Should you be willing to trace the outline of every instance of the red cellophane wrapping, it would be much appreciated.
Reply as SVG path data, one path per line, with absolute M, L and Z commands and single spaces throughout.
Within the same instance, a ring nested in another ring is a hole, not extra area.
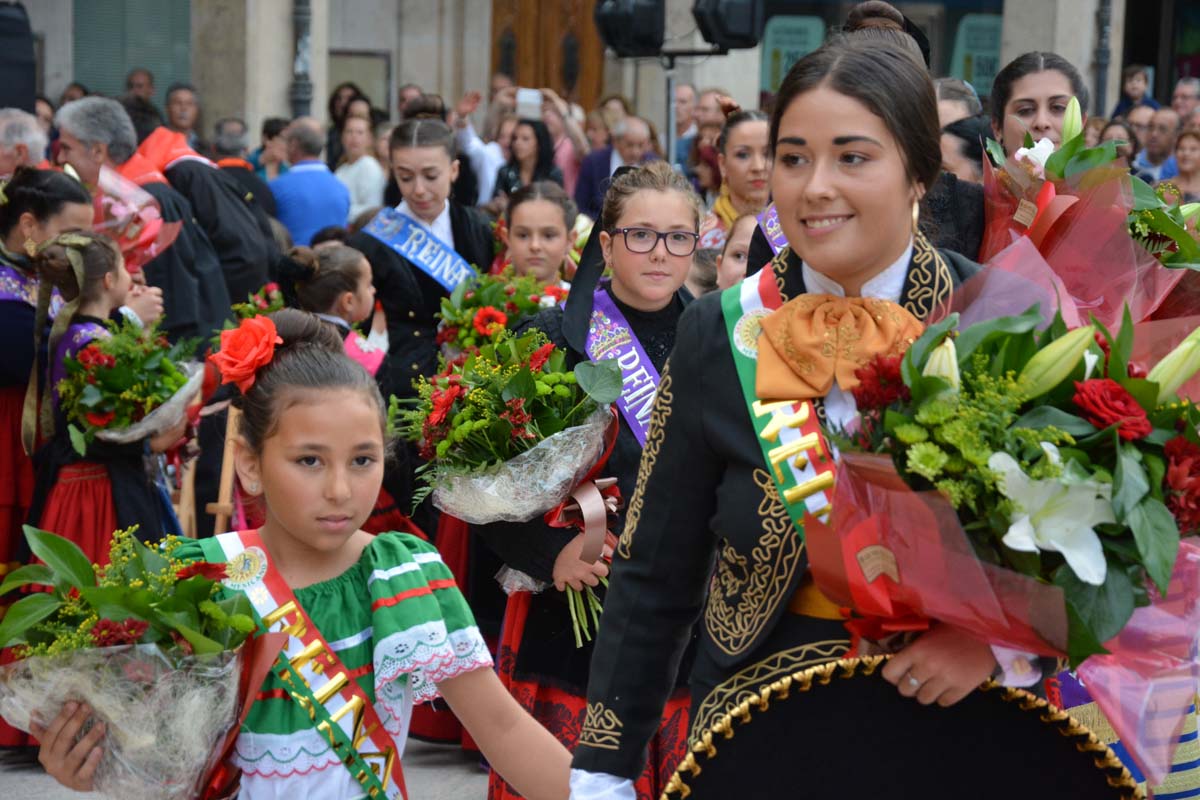
M 1134 203 L 1127 171 L 1108 166 L 1095 168 L 1059 184 L 1042 184 L 1052 191 L 1034 191 L 1035 185 L 1025 186 L 1020 182 L 1032 180 L 1017 167 L 1002 175 L 985 163 L 986 224 L 979 259 L 987 262 L 1023 238 L 1032 242 L 1075 303 L 1084 322 L 1092 314 L 1106 326 L 1119 326 L 1126 303 L 1136 323 L 1149 318 L 1184 277 L 1186 270 L 1166 269 L 1128 234 L 1128 216 Z M 1028 228 L 1013 218 L 1021 200 L 1020 191 L 1036 198 L 1037 214 Z
M 179 233 L 182 223 L 163 221 L 158 203 L 146 190 L 107 167 L 102 167 L 94 200 L 95 212 L 94 229 L 116 241 L 124 257 L 127 269 L 136 272 L 171 245 Z
M 989 643 L 1043 656 L 1065 656 L 1068 623 L 1061 590 L 1009 569 L 979 561 L 948 500 L 935 491 L 916 492 L 906 485 L 887 455 L 845 453 L 839 463 L 828 525 L 810 516 L 805 525 L 806 545 L 815 582 L 831 600 L 856 611 L 847 627 L 863 638 L 878 640 L 898 631 L 923 629 L 932 620 L 951 625 Z M 1089 657 L 1077 670 L 1143 772 L 1156 784 L 1169 772 L 1173 750 L 1194 694 L 1198 663 L 1195 656 L 1200 635 L 1200 545 L 1182 544 L 1167 598 L 1137 610 L 1121 634 L 1105 644 L 1111 655 Z

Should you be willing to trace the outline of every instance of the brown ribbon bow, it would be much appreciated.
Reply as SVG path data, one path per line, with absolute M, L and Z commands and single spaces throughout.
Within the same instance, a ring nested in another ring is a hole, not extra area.
M 828 394 L 835 380 L 841 389 L 848 391 L 859 385 L 854 373 L 876 355 L 900 356 L 923 331 L 923 324 L 902 306 L 880 299 L 805 294 L 791 300 L 762 320 L 755 393 L 763 401 L 814 399 Z

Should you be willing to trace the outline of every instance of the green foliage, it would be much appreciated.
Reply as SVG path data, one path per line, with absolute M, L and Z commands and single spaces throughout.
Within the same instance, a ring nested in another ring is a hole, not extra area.
M 511 267 L 496 275 L 477 275 L 459 285 L 450 296 L 442 299 L 440 311 L 441 327 L 438 337 L 439 343 L 459 351 L 468 351 L 494 340 L 503 330 L 513 330 L 520 321 L 537 313 L 542 307 L 543 301 L 558 303 L 567 293 L 557 287 L 544 287 L 533 275 L 517 276 Z M 490 309 L 503 315 L 504 322 L 489 329 L 482 318 L 476 323 L 480 310 Z

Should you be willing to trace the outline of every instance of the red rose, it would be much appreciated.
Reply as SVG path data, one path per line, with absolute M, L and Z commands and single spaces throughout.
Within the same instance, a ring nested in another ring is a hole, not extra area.
M 95 428 L 103 428 L 112 422 L 115 417 L 115 411 L 109 411 L 104 413 L 90 412 L 86 412 L 85 417 L 86 421 Z
M 1147 417 L 1146 413 L 1128 391 L 1114 380 L 1105 378 L 1075 383 L 1076 391 L 1073 401 L 1083 412 L 1088 421 L 1100 428 L 1105 428 L 1116 425 L 1120 437 L 1128 442 L 1143 438 L 1151 433 L 1153 428 Z
M 274 322 L 267 316 L 257 316 L 242 321 L 237 328 L 221 332 L 221 350 L 209 357 L 221 372 L 223 384 L 235 382 L 244 395 L 253 385 L 258 370 L 272 360 L 276 345 L 283 343 L 277 332 Z
M 541 300 L 541 296 L 537 294 L 532 294 L 528 296 L 529 302 L 535 304 L 539 304 Z
M 511 297 L 511 296 L 515 295 L 516 291 L 516 287 L 511 285 L 510 285 L 505 288 L 505 294 Z
M 104 354 L 95 344 L 91 344 L 81 350 L 76 355 L 76 359 L 86 370 L 90 371 L 98 366 L 109 367 L 115 365 L 115 359 L 111 356 Z
M 444 422 L 455 401 L 465 393 L 462 385 L 452 384 L 444 390 L 434 392 L 431 399 L 433 407 L 428 419 L 429 424 L 436 426 Z
M 280 291 L 280 288 L 278 284 L 274 282 L 269 282 L 263 287 L 263 291 L 269 294 Z
M 516 303 L 510 300 L 505 302 L 505 310 L 510 313 L 516 313 L 519 309 Z
M 489 337 L 495 335 L 507 325 L 508 317 L 505 313 L 491 306 L 486 306 L 478 310 L 473 319 L 473 326 L 480 335 Z
M 227 568 L 225 563 L 200 562 L 194 562 L 176 571 L 176 579 L 180 581 L 186 580 L 197 575 L 201 575 L 209 580 L 218 581 L 227 577 Z
M 903 382 L 900 370 L 902 357 L 876 355 L 867 364 L 855 371 L 855 375 L 860 384 L 851 390 L 860 412 L 888 408 L 892 403 L 902 400 L 907 401 L 911 396 L 908 388 Z
M 1164 480 L 1166 504 L 1178 523 L 1182 535 L 1188 535 L 1200 532 L 1200 447 L 1182 437 L 1177 437 L 1167 442 L 1164 448 L 1164 454 L 1167 459 L 1167 468 Z
M 536 372 L 541 370 L 555 350 L 555 345 L 548 342 L 540 347 L 531 355 L 529 365 L 531 370 Z

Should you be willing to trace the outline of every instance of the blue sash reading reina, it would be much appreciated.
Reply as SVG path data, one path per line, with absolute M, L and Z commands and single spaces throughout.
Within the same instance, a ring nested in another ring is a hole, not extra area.
M 384 208 L 362 230 L 390 247 L 399 255 L 415 265 L 449 292 L 453 292 L 456 287 L 476 274 L 474 268 L 461 257 L 455 250 L 413 219 L 393 208 Z

